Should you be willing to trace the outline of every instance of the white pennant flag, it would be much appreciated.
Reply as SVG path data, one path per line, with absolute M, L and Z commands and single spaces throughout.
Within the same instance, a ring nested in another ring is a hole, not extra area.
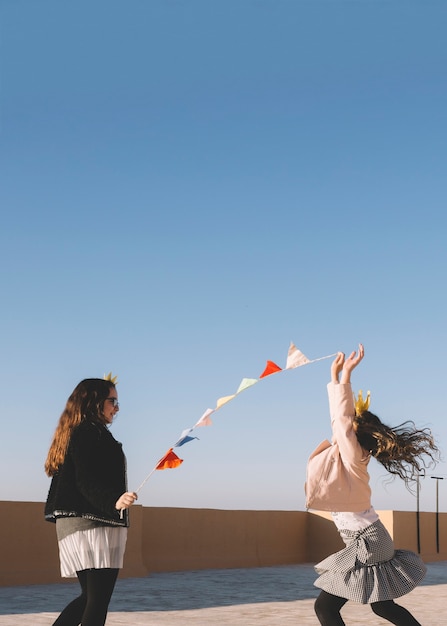
M 306 364 L 310 362 L 310 361 L 292 342 L 289 347 L 287 360 L 285 369 L 290 369 L 298 367 Z

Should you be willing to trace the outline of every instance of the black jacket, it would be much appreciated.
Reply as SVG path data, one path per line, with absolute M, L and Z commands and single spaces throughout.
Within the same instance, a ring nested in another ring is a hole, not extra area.
M 55 522 L 58 517 L 81 517 L 116 526 L 128 526 L 128 510 L 123 511 L 123 517 L 115 508 L 116 501 L 127 490 L 126 477 L 126 460 L 120 443 L 116 441 L 106 426 L 85 419 L 73 430 L 64 462 L 52 479 L 45 507 L 45 517 L 47 521 Z

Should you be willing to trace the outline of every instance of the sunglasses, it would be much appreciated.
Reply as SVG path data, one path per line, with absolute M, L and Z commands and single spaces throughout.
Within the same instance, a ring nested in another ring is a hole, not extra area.
M 120 407 L 119 406 L 119 402 L 117 398 L 111 397 L 106 399 L 107 401 L 112 402 L 114 408 Z

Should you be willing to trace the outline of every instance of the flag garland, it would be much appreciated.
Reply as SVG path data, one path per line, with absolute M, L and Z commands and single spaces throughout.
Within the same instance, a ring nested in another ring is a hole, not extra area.
M 260 380 L 281 372 L 299 367 L 325 359 L 336 356 L 336 353 L 315 359 L 309 360 L 292 342 L 289 347 L 285 368 L 282 368 L 273 361 L 267 360 L 265 369 L 258 378 L 243 378 L 236 392 L 236 393 L 218 398 L 216 402 L 215 408 L 208 408 L 193 426 L 182 431 L 180 437 L 158 462 L 136 490 L 137 494 L 156 470 L 172 469 L 180 466 L 184 462 L 174 453 L 173 448 L 180 447 L 187 443 L 199 438 L 191 435 L 195 428 L 212 425 L 211 415 L 216 412 L 242 392 L 260 382 Z

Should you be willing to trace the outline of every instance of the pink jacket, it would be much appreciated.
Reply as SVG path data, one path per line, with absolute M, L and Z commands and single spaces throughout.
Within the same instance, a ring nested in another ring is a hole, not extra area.
M 349 512 L 357 512 L 367 510 L 371 505 L 371 490 L 369 486 L 369 475 L 367 469 L 370 456 L 358 443 L 352 424 L 353 417 L 355 413 L 353 394 L 350 384 L 328 383 L 329 404 L 333 437 L 331 444 L 327 439 L 318 445 L 309 458 L 307 468 L 307 479 L 305 487 L 307 508 L 326 511 Z

